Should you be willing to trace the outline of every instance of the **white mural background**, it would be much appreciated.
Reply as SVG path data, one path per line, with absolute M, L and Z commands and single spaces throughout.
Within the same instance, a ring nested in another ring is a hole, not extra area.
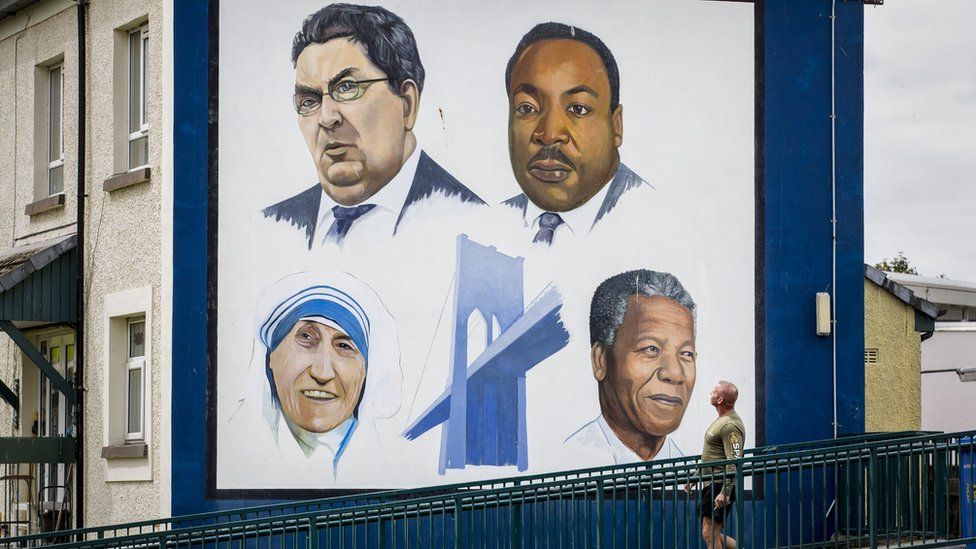
M 219 174 L 216 488 L 223 489 L 404 487 L 519 474 L 515 467 L 469 467 L 438 474 L 440 427 L 410 442 L 401 433 L 443 391 L 449 380 L 455 239 L 459 231 L 508 255 L 525 257 L 525 303 L 553 281 L 565 299 L 561 317 L 571 337 L 568 346 L 527 372 L 528 472 L 557 470 L 578 465 L 562 448 L 565 438 L 600 413 L 590 362 L 587 308 L 596 286 L 610 275 L 642 267 L 676 274 L 697 302 L 698 382 L 680 428 L 670 437 L 685 454 L 699 454 L 705 428 L 715 418 L 707 394 L 716 380 L 729 379 L 740 387 L 739 413 L 747 424 L 747 448 L 755 443 L 754 298 L 755 247 L 753 6 L 749 3 L 686 1 L 377 2 L 404 18 L 414 33 L 427 75 L 416 130 L 418 146 L 494 208 L 416 227 L 394 238 L 351 238 L 340 251 L 310 251 L 296 229 L 264 219 L 259 210 L 314 185 L 317 176 L 291 107 L 295 73 L 290 60 L 291 42 L 303 19 L 326 3 L 301 1 L 273 4 L 235 0 L 220 4 L 219 81 Z M 284 481 L 240 466 L 242 452 L 266 452 L 250 439 L 248 430 L 227 422 L 244 388 L 252 349 L 255 301 L 261 289 L 284 275 L 301 270 L 347 271 L 373 287 L 397 321 L 404 389 L 399 413 L 377 425 L 381 446 L 325 484 L 302 473 Z M 520 192 L 509 162 L 505 66 L 524 32 L 545 20 L 577 25 L 603 39 L 619 65 L 624 124 L 621 161 L 654 186 L 641 201 L 633 200 L 614 212 L 614 222 L 571 244 L 546 248 L 531 244 L 531 236 L 498 203 Z

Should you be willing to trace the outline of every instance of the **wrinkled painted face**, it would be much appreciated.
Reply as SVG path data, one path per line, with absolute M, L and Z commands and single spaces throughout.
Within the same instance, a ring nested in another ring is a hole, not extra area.
M 618 148 L 622 142 L 622 106 L 610 111 L 611 93 L 609 78 L 600 56 L 588 46 L 575 40 L 555 39 L 541 41 L 528 47 L 514 63 L 510 79 L 509 146 L 513 171 L 524 193 L 541 209 L 558 212 L 568 211 L 578 207 L 594 196 L 613 177 L 619 162 Z
M 649 298 L 635 295 L 630 297 L 623 323 L 618 327 L 613 345 L 606 352 L 606 374 L 600 388 L 611 408 L 603 412 L 610 415 L 619 423 L 627 424 L 643 433 L 659 436 L 667 435 L 678 428 L 688 405 L 696 377 L 696 361 L 694 323 L 692 314 L 687 308 L 670 299 L 659 296 Z
M 325 433 L 335 428 L 352 416 L 362 394 L 366 372 L 365 359 L 348 335 L 329 326 L 310 321 L 299 321 L 270 355 L 270 364 L 281 408 L 292 423 L 305 430 L 316 433 Z
M 354 89 L 356 82 L 386 78 L 385 74 L 369 60 L 362 45 L 347 38 L 337 38 L 322 44 L 311 44 L 302 51 L 296 62 L 296 94 L 307 93 L 321 98 L 321 103 L 316 112 L 308 115 L 297 114 L 298 124 L 312 157 L 323 189 L 334 201 L 346 206 L 358 204 L 383 188 L 398 172 L 404 161 L 406 130 L 406 112 L 404 101 L 383 81 L 369 84 L 362 95 L 352 100 L 337 102 L 329 94 L 330 89 L 343 91 Z

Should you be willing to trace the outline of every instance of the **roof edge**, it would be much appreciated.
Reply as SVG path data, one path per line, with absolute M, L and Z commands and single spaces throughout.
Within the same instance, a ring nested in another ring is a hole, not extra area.
M 0 277 L 0 293 L 11 289 L 33 273 L 40 270 L 54 261 L 59 257 L 77 246 L 77 234 L 73 233 L 59 239 L 54 239 L 50 245 L 40 249 L 19 265 Z
M 938 305 L 919 297 L 912 290 L 890 278 L 886 273 L 868 264 L 864 264 L 864 272 L 865 278 L 869 280 L 912 308 L 931 319 L 935 320 L 942 312 Z

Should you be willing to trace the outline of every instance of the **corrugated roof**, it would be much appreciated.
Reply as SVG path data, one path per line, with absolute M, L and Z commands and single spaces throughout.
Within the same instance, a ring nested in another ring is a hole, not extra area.
M 909 284 L 934 288 L 972 292 L 976 292 L 976 282 L 945 278 L 921 276 L 901 273 L 886 273 L 888 277 L 903 284 Z

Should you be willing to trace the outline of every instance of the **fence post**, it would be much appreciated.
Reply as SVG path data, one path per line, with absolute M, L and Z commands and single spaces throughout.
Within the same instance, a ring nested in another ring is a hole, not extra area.
M 462 505 L 460 496 L 455 496 L 454 501 L 454 529 L 455 547 L 459 549 L 465 547 L 464 541 L 462 538 L 463 531 L 461 527 L 462 515 Z
M 869 461 L 868 492 L 868 520 L 870 547 L 873 549 L 877 547 L 878 540 L 877 523 L 878 502 L 877 501 L 879 492 L 878 481 L 878 462 L 877 451 L 875 447 L 871 447 Z
M 744 507 L 744 495 L 745 497 L 743 464 L 740 459 L 735 464 L 735 493 L 736 497 L 735 501 L 736 523 L 736 538 L 740 547 L 745 543 L 744 536 Z
M 315 518 L 311 517 L 309 521 L 308 544 L 308 549 L 317 549 L 319 544 L 318 531 Z
M 511 547 L 514 549 L 521 549 L 522 545 L 521 541 L 522 523 L 522 509 L 523 503 L 521 494 L 518 503 L 515 502 L 516 492 L 511 492 L 509 498 L 509 503 L 512 509 L 511 540 Z M 516 484 L 520 485 L 521 483 Z
M 646 493 L 646 501 L 644 503 L 644 511 L 641 516 L 640 538 L 645 542 L 641 546 L 650 549 L 653 547 L 652 533 L 653 531 L 652 523 L 653 491 L 653 483 L 649 482 L 646 492 L 644 492 L 639 489 L 638 493 Z
M 603 479 L 601 478 L 597 480 L 597 492 L 596 496 L 597 506 L 597 521 L 596 544 L 597 547 L 603 547 L 604 521 L 604 510 L 605 504 L 604 500 L 605 496 Z

